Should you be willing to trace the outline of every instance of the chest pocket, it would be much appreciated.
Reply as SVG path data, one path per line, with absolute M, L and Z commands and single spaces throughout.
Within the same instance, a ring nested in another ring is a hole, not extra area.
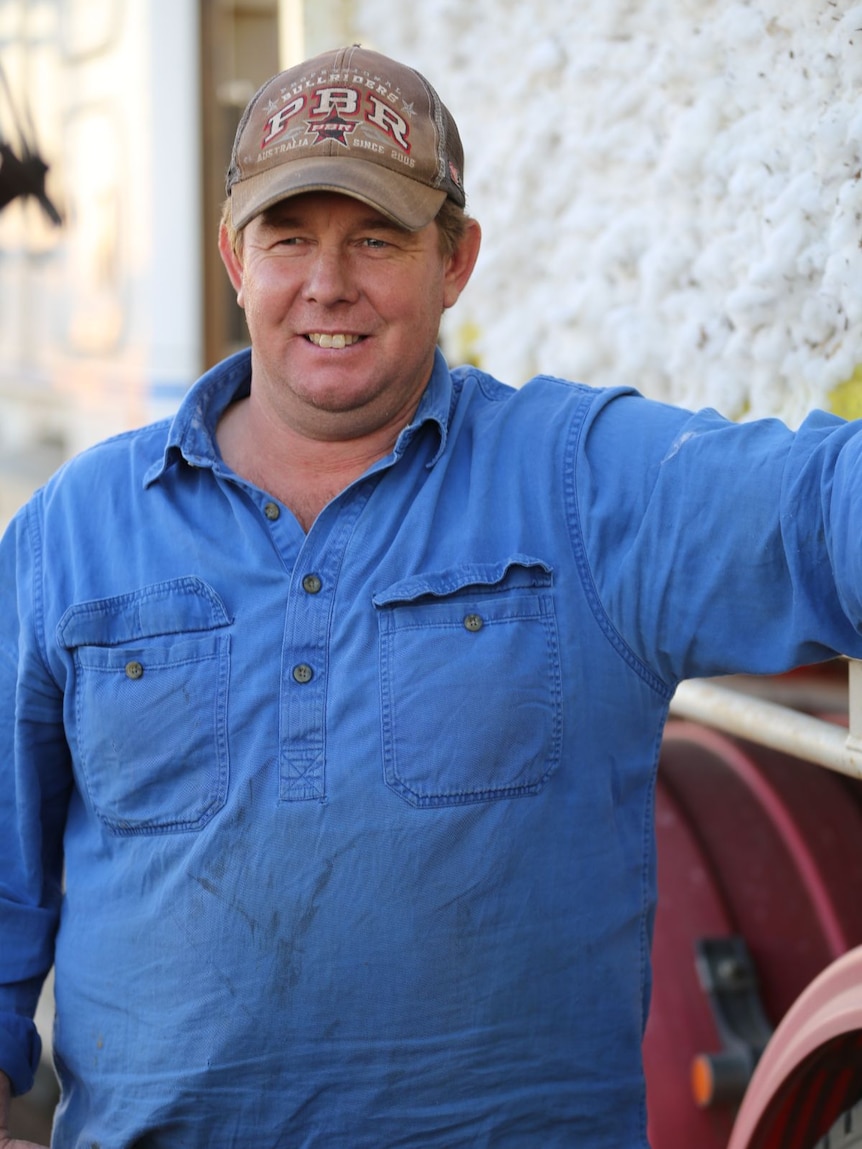
M 373 596 L 379 622 L 384 770 L 386 784 L 412 806 L 433 808 L 536 794 L 559 764 L 562 734 L 561 673 L 550 567 L 539 560 L 518 555 L 498 564 L 476 564 L 405 579 Z
M 227 701 L 230 638 L 221 630 L 231 622 L 220 598 L 205 581 L 190 577 L 150 585 L 130 594 L 77 604 L 67 610 L 57 628 L 59 643 L 73 654 L 74 682 L 67 703 L 67 722 L 90 802 L 101 821 L 116 836 L 200 830 L 224 804 L 228 786 Z

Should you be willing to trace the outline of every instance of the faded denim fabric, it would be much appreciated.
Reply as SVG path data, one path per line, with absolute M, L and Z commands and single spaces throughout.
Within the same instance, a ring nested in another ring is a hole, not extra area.
M 680 678 L 734 671 L 773 672 L 840 651 L 862 657 L 860 550 L 855 522 L 862 478 L 858 427 L 816 414 L 795 435 L 775 421 L 733 426 L 711 411 L 692 414 L 647 401 L 628 389 L 602 391 L 543 377 L 515 392 L 475 370 L 437 364 L 419 411 L 393 451 L 325 508 L 306 536 L 286 507 L 228 470 L 215 449 L 214 430 L 223 408 L 250 386 L 247 352 L 202 377 L 173 420 L 114 438 L 69 462 L 16 517 L 0 548 L 0 1067 L 27 1090 L 39 1052 L 30 1016 L 43 975 L 57 962 L 56 1060 L 64 1091 L 53 1142 L 58 1148 L 219 1149 L 253 1145 L 311 1149 L 644 1148 L 646 1123 L 640 1043 L 650 995 L 649 946 L 655 896 L 652 788 L 667 705 Z

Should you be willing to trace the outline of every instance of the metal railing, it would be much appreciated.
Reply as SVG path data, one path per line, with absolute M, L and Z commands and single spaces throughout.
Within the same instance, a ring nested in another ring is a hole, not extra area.
M 848 660 L 848 726 L 844 727 L 766 698 L 710 680 L 689 680 L 680 684 L 671 703 L 671 715 L 698 722 L 855 778 L 862 778 L 862 662 Z

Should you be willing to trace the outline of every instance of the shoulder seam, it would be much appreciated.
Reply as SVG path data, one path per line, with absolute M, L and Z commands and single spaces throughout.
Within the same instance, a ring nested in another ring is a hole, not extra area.
M 577 462 L 580 443 L 590 406 L 588 393 L 590 389 L 586 388 L 571 421 L 565 457 L 564 492 L 566 511 L 569 521 L 569 538 L 583 590 L 597 623 L 607 639 L 625 662 L 654 692 L 668 702 L 674 690 L 638 657 L 615 627 L 604 607 L 594 580 L 586 548 L 585 535 L 578 498 L 577 477 Z
M 44 570 L 42 538 L 36 514 L 37 505 L 41 505 L 42 491 L 38 491 L 27 506 L 26 511 L 27 531 L 33 555 L 32 590 L 34 614 L 36 645 L 46 675 L 53 681 L 54 677 L 50 670 L 45 631 L 44 608 Z

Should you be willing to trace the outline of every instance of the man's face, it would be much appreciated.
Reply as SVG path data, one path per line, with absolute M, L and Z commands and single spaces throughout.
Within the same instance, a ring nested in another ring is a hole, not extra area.
M 347 196 L 331 193 L 310 193 L 285 200 L 247 225 L 240 254 L 232 257 L 222 236 L 222 253 L 247 319 L 253 350 L 252 396 L 295 430 L 316 439 L 350 439 L 409 421 L 430 376 L 441 313 L 455 302 L 472 269 L 476 251 L 445 257 L 440 253 L 436 223 L 416 232 L 405 231 L 371 208 Z

